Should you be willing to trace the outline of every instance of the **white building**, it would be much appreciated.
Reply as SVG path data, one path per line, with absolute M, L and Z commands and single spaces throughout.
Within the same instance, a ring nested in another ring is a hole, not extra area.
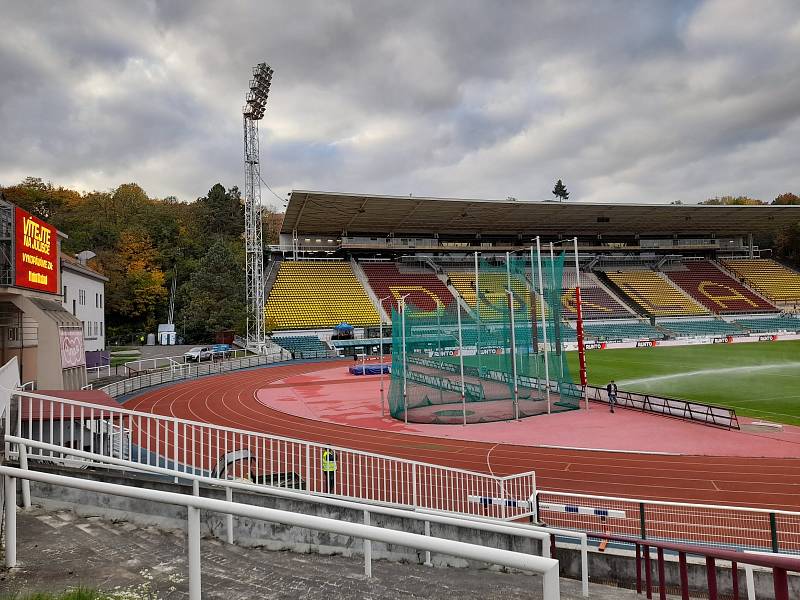
M 105 350 L 105 298 L 104 285 L 108 278 L 87 266 L 84 262 L 62 255 L 61 268 L 62 305 L 70 313 L 80 320 L 83 324 L 85 351 Z

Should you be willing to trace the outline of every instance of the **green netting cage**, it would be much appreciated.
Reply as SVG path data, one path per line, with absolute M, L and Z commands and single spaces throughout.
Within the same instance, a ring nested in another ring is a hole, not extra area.
M 423 308 L 403 302 L 392 313 L 392 361 L 389 403 L 392 417 L 410 422 L 456 424 L 501 421 L 578 408 L 582 392 L 574 382 L 563 351 L 565 333 L 574 333 L 562 319 L 562 299 L 564 255 L 542 256 L 540 271 L 538 254 L 531 252 L 527 254 L 476 260 L 470 293 L 462 293 L 460 302 Z

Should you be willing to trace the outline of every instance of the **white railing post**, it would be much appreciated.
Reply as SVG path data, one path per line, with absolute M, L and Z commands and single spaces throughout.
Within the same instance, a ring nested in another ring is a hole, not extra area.
M 5 564 L 7 568 L 11 568 L 16 567 L 16 477 L 6 476 L 4 478 L 5 496 L 4 500 L 5 504 Z
M 306 476 L 306 491 L 312 491 L 311 474 L 311 458 L 310 444 L 306 442 L 305 446 Z
M 233 515 L 227 512 L 226 517 L 226 540 L 228 544 L 234 544 L 233 519 Z M 226 485 L 225 495 L 226 493 L 226 501 L 232 502 L 232 488 Z
M 179 472 L 178 463 L 179 454 L 178 431 L 178 422 L 176 419 L 173 424 L 173 442 L 174 470 Z
M 543 596 L 544 600 L 560 600 L 559 568 L 557 564 L 542 575 L 543 583 Z
M 199 480 L 195 479 L 193 479 L 192 484 L 192 490 L 193 496 L 199 496 Z
M 425 560 L 424 565 L 429 567 L 433 567 L 431 560 L 431 552 L 428 550 L 426 550 L 425 555 Z M 430 521 L 425 520 L 424 525 L 424 532 L 426 536 L 430 537 Z
M 412 505 L 414 508 L 418 508 L 417 497 L 417 467 L 416 463 L 412 463 Z
M 26 509 L 31 509 L 31 501 L 30 482 L 24 478 L 21 483 L 22 500 L 23 508 Z M 28 465 L 27 448 L 25 444 L 18 444 L 19 452 L 19 456 L 20 468 L 27 471 L 28 469 Z
M 372 551 L 371 540 L 364 538 L 363 543 L 365 566 L 365 575 L 368 579 L 372 577 Z M 370 513 L 368 510 L 364 510 L 364 524 L 370 526 Z
M 195 507 L 187 507 L 188 534 L 187 538 L 188 548 L 189 576 L 189 596 L 190 600 L 201 600 L 201 573 L 200 522 L 200 509 Z

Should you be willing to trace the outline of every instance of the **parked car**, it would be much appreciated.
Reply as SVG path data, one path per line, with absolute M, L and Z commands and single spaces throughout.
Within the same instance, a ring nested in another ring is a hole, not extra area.
M 183 355 L 186 362 L 199 362 L 205 360 L 210 360 L 213 355 L 211 348 L 207 346 L 202 347 L 193 347 Z

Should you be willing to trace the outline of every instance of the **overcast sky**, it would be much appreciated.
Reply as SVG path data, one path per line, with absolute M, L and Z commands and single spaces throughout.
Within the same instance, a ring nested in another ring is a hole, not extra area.
M 266 60 L 275 70 L 267 112 L 261 124 L 262 175 L 282 198 L 291 189 L 535 200 L 549 198 L 556 178 L 564 179 L 574 201 L 637 202 L 694 202 L 716 195 L 749 195 L 769 200 L 786 191 L 800 192 L 800 5 L 797 0 L 641 1 L 532 2 L 452 0 L 416 1 L 124 1 L 69 2 L 0 0 L 0 185 L 11 185 L 30 175 L 83 190 L 110 188 L 124 182 L 139 182 L 151 196 L 195 199 L 215 183 L 243 186 L 241 107 L 253 64 Z

